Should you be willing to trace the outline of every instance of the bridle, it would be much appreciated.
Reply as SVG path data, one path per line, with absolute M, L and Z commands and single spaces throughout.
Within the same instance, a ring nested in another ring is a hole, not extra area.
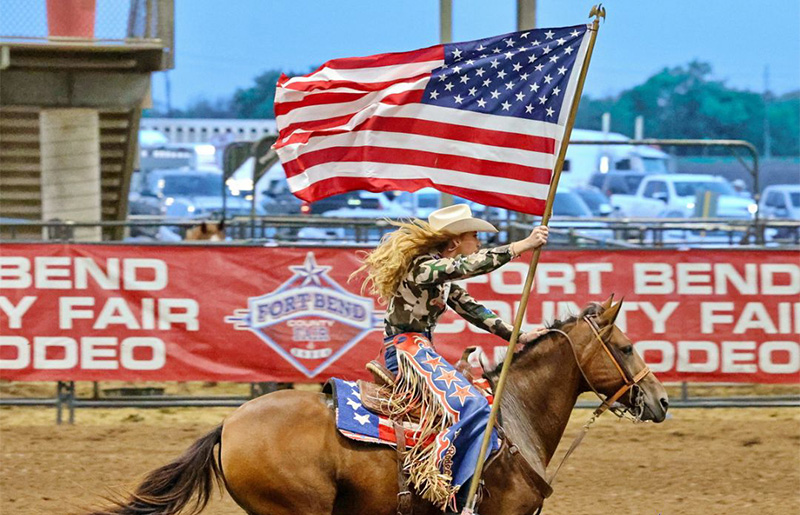
M 554 483 L 556 475 L 567 459 L 578 446 L 595 420 L 607 410 L 621 418 L 628 416 L 634 421 L 640 422 L 644 409 L 644 396 L 639 384 L 651 371 L 646 364 L 634 375 L 623 365 L 616 348 L 608 344 L 600 333 L 606 330 L 601 330 L 594 317 L 586 314 L 582 319 L 588 324 L 600 346 L 611 360 L 623 380 L 623 385 L 611 397 L 604 397 L 594 386 L 588 378 L 581 363 L 577 348 L 569 334 L 559 329 L 552 328 L 547 331 L 562 335 L 567 339 L 573 352 L 577 366 L 585 382 L 602 402 L 594 411 L 589 419 L 566 453 L 562 460 L 548 481 L 551 487 Z M 626 393 L 631 393 L 630 403 L 634 408 L 633 412 L 626 406 L 614 406 L 615 402 L 621 398 Z M 588 355 L 594 355 L 595 350 Z
M 586 314 L 583 319 L 590 327 L 596 339 L 609 357 L 622 378 L 624 383 L 615 394 L 605 399 L 601 395 L 594 387 L 588 379 L 578 358 L 576 347 L 569 336 L 567 336 L 576 358 L 576 362 L 586 382 L 598 397 L 603 401 L 601 405 L 595 412 L 595 416 L 601 415 L 604 411 L 609 410 L 620 418 L 630 413 L 635 421 L 640 421 L 643 414 L 643 395 L 639 384 L 651 371 L 646 363 L 639 372 L 634 375 L 627 368 L 622 365 L 617 348 L 608 344 L 601 335 L 601 330 L 594 318 Z M 637 410 L 631 413 L 631 408 L 613 406 L 615 402 L 621 398 L 626 392 L 630 392 L 630 404 Z
M 597 390 L 589 379 L 579 357 L 577 348 L 569 334 L 559 329 L 552 328 L 547 331 L 563 335 L 569 343 L 579 370 L 585 382 L 603 403 L 593 412 L 594 419 L 608 410 L 621 418 L 629 414 L 635 420 L 640 421 L 643 409 L 643 397 L 639 383 L 652 372 L 646 364 L 643 368 L 634 375 L 622 364 L 617 348 L 606 343 L 601 333 L 605 330 L 601 330 L 594 317 L 586 314 L 582 319 L 590 328 L 601 348 L 610 359 L 623 381 L 623 385 L 613 395 L 606 397 Z M 631 393 L 630 404 L 635 407 L 636 412 L 631 412 L 631 408 L 613 405 L 626 393 Z M 597 350 L 588 353 L 590 358 Z

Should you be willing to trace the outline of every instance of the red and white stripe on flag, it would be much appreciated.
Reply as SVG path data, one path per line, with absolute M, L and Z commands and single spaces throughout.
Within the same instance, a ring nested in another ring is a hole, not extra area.
M 413 191 L 428 186 L 480 203 L 532 214 L 542 214 L 590 36 L 585 24 L 573 27 L 533 30 L 462 43 L 439 45 L 416 51 L 331 60 L 309 75 L 278 80 L 275 108 L 279 137 L 274 146 L 283 164 L 291 192 L 309 202 L 352 190 L 384 191 L 395 190 Z

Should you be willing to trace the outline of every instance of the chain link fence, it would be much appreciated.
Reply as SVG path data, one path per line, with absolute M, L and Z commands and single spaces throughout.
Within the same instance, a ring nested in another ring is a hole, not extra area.
M 0 0 L 0 41 L 69 41 L 73 40 L 119 42 L 146 41 L 159 41 L 159 4 L 169 3 L 173 0 Z

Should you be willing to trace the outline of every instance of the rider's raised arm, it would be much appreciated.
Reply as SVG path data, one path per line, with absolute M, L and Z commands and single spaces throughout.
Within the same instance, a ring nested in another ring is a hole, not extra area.
M 418 260 L 412 264 L 413 281 L 419 284 L 430 284 L 441 283 L 468 278 L 493 271 L 511 260 L 514 256 L 511 251 L 510 245 L 504 245 L 492 248 L 480 250 L 472 254 L 459 256 L 450 258 L 442 257 L 437 258 L 431 257 Z
M 511 337 L 513 327 L 504 321 L 494 312 L 478 302 L 463 288 L 455 284 L 452 284 L 447 302 L 447 304 L 457 312 L 463 318 L 475 326 L 492 333 L 508 341 Z

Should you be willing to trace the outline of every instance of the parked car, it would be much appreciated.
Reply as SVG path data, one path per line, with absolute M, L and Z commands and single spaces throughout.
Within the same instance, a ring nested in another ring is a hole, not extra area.
M 800 184 L 780 184 L 766 187 L 763 191 L 761 196 L 759 209 L 760 215 L 764 218 L 771 218 L 800 220 Z
M 288 188 L 284 189 L 277 189 L 269 188 L 261 191 L 261 207 L 265 214 L 270 215 L 293 215 L 300 214 L 304 202 L 289 191 Z
M 413 192 L 396 192 L 395 201 L 400 205 L 408 210 L 415 218 L 425 219 L 434 211 L 442 207 L 441 201 L 442 193 L 438 190 L 431 187 L 426 187 Z M 484 206 L 473 203 L 457 196 L 453 196 L 453 204 L 470 204 L 476 214 L 480 214 L 483 210 Z
M 392 219 L 405 218 L 412 218 L 412 212 L 390 199 L 384 193 L 376 193 L 365 191 L 361 191 L 348 194 L 346 206 L 337 209 L 327 210 L 323 212 L 323 216 L 328 217 L 355 218 L 388 218 Z M 324 202 L 325 198 L 318 202 Z M 312 206 L 318 203 L 316 201 Z
M 611 215 L 614 211 L 609 198 L 597 188 L 592 186 L 573 188 L 572 191 L 578 195 L 589 208 L 593 217 L 606 217 Z
M 311 203 L 307 202 L 301 203 L 300 212 L 304 214 L 320 215 L 328 211 L 346 208 L 350 206 L 361 205 L 362 203 L 357 192 L 349 192 L 330 196 Z M 375 203 L 373 202 L 373 208 Z
M 692 217 L 703 211 L 702 206 L 697 204 L 704 201 L 704 194 L 708 192 L 716 207 L 706 212 L 709 217 L 744 219 L 751 219 L 758 208 L 752 198 L 741 197 L 725 178 L 710 175 L 672 174 L 647 175 L 643 178 L 634 194 L 615 194 L 611 196 L 612 205 L 624 215 L 634 217 L 652 217 L 685 218 Z
M 648 146 L 620 145 L 603 145 L 605 141 L 622 142 L 629 141 L 628 137 L 618 133 L 597 131 L 581 129 L 573 129 L 571 136 L 571 141 L 591 141 L 596 143 L 591 145 L 577 144 L 571 144 L 568 148 L 560 181 L 560 185 L 567 188 L 573 188 L 586 185 L 593 174 L 597 172 L 610 173 L 617 171 L 647 173 L 668 173 L 670 156 L 657 148 Z
M 553 216 L 548 224 L 552 229 L 549 242 L 555 245 L 568 245 L 574 243 L 574 237 L 603 241 L 613 239 L 614 235 L 613 231 L 607 228 L 606 222 L 588 220 L 584 222 L 573 220 L 577 218 L 594 218 L 593 213 L 587 204 L 577 192 L 569 188 L 557 190 L 553 206 Z M 492 223 L 498 224 L 500 220 L 515 219 L 517 214 L 504 209 L 491 207 L 487 209 L 483 217 Z M 507 240 L 507 236 L 502 230 L 498 237 L 501 241 Z
M 644 178 L 646 174 L 639 172 L 634 172 L 616 171 L 618 172 L 597 173 L 592 176 L 588 185 L 598 188 L 603 193 L 608 196 L 616 194 L 635 194 L 639 185 Z
M 584 222 L 577 222 L 573 220 L 564 220 L 559 218 L 592 218 L 594 215 L 589 207 L 579 194 L 572 190 L 562 190 L 556 192 L 553 207 L 553 217 L 548 225 L 554 230 L 548 241 L 557 244 L 570 244 L 570 233 L 576 237 L 602 241 L 613 239 L 614 235 L 612 230 L 606 228 L 605 222 L 588 221 Z
M 142 212 L 157 210 L 160 214 L 170 217 L 191 218 L 205 217 L 222 214 L 223 209 L 222 186 L 222 173 L 217 171 L 205 171 L 194 169 L 168 169 L 166 170 L 152 170 L 146 174 L 138 197 L 131 202 L 131 211 Z M 232 194 L 230 189 L 226 187 L 225 212 L 227 216 L 248 216 L 251 212 L 251 203 L 249 199 Z M 264 214 L 257 205 L 256 214 Z

